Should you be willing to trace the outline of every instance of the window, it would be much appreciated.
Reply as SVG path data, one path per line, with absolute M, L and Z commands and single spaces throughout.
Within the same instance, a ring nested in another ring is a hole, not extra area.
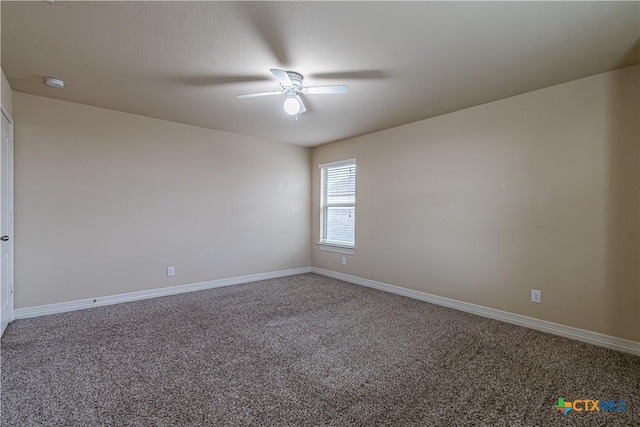
M 321 249 L 353 255 L 355 247 L 355 203 L 356 181 L 356 158 L 342 161 L 319 165 L 321 173 L 321 193 L 320 240 L 319 244 Z

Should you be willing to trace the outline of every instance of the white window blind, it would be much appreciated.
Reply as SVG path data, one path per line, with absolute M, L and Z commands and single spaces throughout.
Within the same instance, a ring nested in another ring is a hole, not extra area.
M 324 165 L 320 165 L 321 173 L 321 243 L 351 247 L 355 247 L 355 204 L 356 182 L 356 159 L 351 159 Z

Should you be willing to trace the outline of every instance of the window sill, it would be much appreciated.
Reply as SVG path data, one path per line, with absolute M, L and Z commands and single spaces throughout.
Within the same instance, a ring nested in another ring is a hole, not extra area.
M 327 243 L 319 242 L 317 244 L 320 250 L 350 255 L 355 255 L 355 246 L 346 246 Z

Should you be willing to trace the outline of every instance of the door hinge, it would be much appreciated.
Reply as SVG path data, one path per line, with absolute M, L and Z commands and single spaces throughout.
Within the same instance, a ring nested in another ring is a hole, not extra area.
M 14 290 L 14 286 L 12 285 L 10 285 L 10 295 L 13 295 Z
M 13 140 L 9 140 L 9 150 L 12 151 L 14 150 L 14 144 Z

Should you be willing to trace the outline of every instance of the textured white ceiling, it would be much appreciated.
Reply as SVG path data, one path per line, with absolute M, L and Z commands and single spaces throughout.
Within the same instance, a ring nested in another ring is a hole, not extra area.
M 192 2 L 3 2 L 2 6 L 2 67 L 14 90 L 220 130 L 307 146 L 313 146 L 404 124 L 621 67 L 639 63 L 640 3 L 636 2 Z M 236 100 L 235 94 L 279 89 L 268 68 L 292 69 L 303 74 L 307 85 L 348 84 L 348 94 L 305 96 L 308 111 L 296 120 L 284 113 L 280 96 Z M 68 85 L 61 91 L 43 85 L 43 76 L 62 77 Z

